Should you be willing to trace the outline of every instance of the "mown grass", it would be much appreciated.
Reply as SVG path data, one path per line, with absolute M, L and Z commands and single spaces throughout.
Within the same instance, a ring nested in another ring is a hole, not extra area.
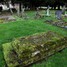
M 33 19 L 33 16 L 35 15 L 35 12 L 34 11 L 27 12 L 28 15 L 29 17 L 29 19 L 26 19 L 26 20 L 22 19 L 15 16 L 17 19 L 15 22 L 5 23 L 4 24 L 0 24 L 0 67 L 4 67 L 5 62 L 3 57 L 3 52 L 2 52 L 3 50 L 2 50 L 2 45 L 4 43 L 12 41 L 13 39 L 18 37 L 28 36 L 28 35 L 31 35 L 35 33 L 40 33 L 40 32 L 47 32 L 47 31 L 52 31 L 57 33 L 63 36 L 67 36 L 67 30 L 57 27 L 45 23 L 45 20 L 51 19 L 50 20 L 56 21 L 57 19 L 55 19 L 55 17 L 54 17 L 54 13 L 53 13 L 53 16 L 50 17 L 45 17 L 43 19 L 38 19 L 38 20 Z M 42 13 L 44 13 L 44 11 Z M 61 61 L 60 59 L 59 61 Z M 53 11 L 54 12 L 54 11 Z

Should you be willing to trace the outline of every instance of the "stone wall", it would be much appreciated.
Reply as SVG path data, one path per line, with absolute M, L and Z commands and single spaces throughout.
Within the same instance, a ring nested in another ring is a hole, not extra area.
M 46 33 L 42 33 L 29 36 L 16 39 L 13 41 L 9 43 L 3 44 L 3 48 L 4 56 L 6 62 L 8 66 L 9 67 L 23 67 L 35 62 L 36 62 L 42 59 L 45 59 L 49 56 L 67 47 L 67 37 L 63 37 L 53 32 L 50 31 Z

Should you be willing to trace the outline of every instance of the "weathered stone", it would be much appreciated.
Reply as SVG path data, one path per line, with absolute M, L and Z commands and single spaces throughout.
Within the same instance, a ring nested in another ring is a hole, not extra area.
M 44 15 L 39 12 L 39 8 L 38 7 L 34 18 L 37 19 L 44 18 Z
M 62 14 L 65 15 L 65 4 L 62 8 Z
M 15 21 L 16 20 L 13 16 L 9 16 L 8 19 L 8 21 Z
M 32 57 L 35 56 L 41 52 L 39 51 L 34 51 L 36 52 L 32 53 Z
M 14 5 L 16 6 L 14 6 L 17 11 L 17 15 L 20 16 L 20 12 L 19 8 L 20 10 L 19 5 L 18 3 L 16 4 Z
M 50 6 L 48 4 L 47 11 L 47 15 L 45 16 L 50 16 L 50 10 L 49 12 Z
M 57 10 L 55 13 L 57 19 L 60 20 L 62 17 L 61 18 L 62 12 L 63 11 Z
M 35 62 L 36 62 L 44 58 L 46 59 L 47 57 L 55 53 L 56 52 L 60 51 L 58 50 L 62 50 L 62 49 L 67 47 L 67 37 L 63 37 L 53 32 L 50 31 L 46 33 L 42 33 L 29 36 L 16 39 L 13 41 L 9 43 L 3 44 L 3 48 L 4 56 L 6 62 L 8 66 L 9 67 L 23 67 Z
M 46 22 L 53 25 L 63 28 L 67 29 L 66 28 L 67 26 L 67 22 L 64 22 L 60 20 L 55 22 L 53 22 L 46 20 L 48 21 L 44 21 Z
M 4 21 L 1 23 L 6 23 L 6 21 L 15 21 L 17 19 L 12 16 L 0 16 L 0 19 Z
M 67 29 L 67 26 L 64 26 L 65 29 Z

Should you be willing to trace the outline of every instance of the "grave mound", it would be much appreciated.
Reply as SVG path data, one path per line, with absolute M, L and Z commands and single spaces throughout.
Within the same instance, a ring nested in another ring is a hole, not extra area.
M 67 37 L 63 37 L 53 32 L 49 31 L 49 32 L 37 34 L 25 37 L 23 37 L 16 39 L 9 43 L 3 44 L 3 49 L 4 57 L 8 67 L 23 67 L 31 64 L 40 60 L 45 59 L 51 55 L 67 47 Z
M 59 21 L 54 21 L 56 22 L 50 21 L 51 22 L 47 21 L 44 21 L 46 22 L 53 25 L 63 28 L 67 29 L 67 22 Z

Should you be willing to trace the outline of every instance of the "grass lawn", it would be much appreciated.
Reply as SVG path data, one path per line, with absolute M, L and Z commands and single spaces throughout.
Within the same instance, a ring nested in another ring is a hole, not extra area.
M 55 21 L 58 19 L 55 19 L 54 14 L 54 12 L 51 17 L 44 17 L 44 19 L 34 20 L 32 17 L 33 16 L 34 16 L 35 12 L 33 11 L 28 12 L 26 13 L 30 16 L 28 17 L 31 17 L 31 18 L 30 18 L 26 20 L 21 19 L 17 17 L 16 16 L 17 20 L 18 21 L 8 23 L 0 24 L 0 67 L 4 67 L 5 62 L 3 56 L 2 48 L 2 44 L 8 42 L 12 41 L 14 38 L 26 36 L 31 35 L 35 33 L 37 33 L 51 31 L 55 32 L 63 36 L 67 36 L 67 30 L 57 27 L 53 26 L 49 24 L 47 24 L 46 25 L 45 20 L 49 19 L 53 19 L 51 20 Z M 63 65 L 67 62 L 66 57 L 67 56 L 66 52 L 67 50 L 64 50 L 61 54 L 59 53 L 55 55 L 52 57 L 49 58 L 45 63 L 46 63 L 46 67 L 52 67 L 56 66 L 56 64 L 60 66 L 57 67 L 67 67 L 65 66 L 61 66 L 58 64 L 61 63 L 59 64 L 64 63 L 61 65 Z M 36 64 L 38 65 L 33 65 L 33 67 L 44 67 L 44 66 L 39 66 L 39 64 Z M 59 59 L 62 55 L 63 57 L 60 59 Z M 43 63 L 40 64 L 41 65 L 43 64 L 44 65 L 44 60 Z M 50 64 L 54 65 L 54 66 L 50 66 Z M 58 57 L 54 59 L 54 56 L 56 57 Z M 67 21 L 66 19 L 63 20 Z M 44 13 L 44 12 L 45 11 L 41 12 Z

